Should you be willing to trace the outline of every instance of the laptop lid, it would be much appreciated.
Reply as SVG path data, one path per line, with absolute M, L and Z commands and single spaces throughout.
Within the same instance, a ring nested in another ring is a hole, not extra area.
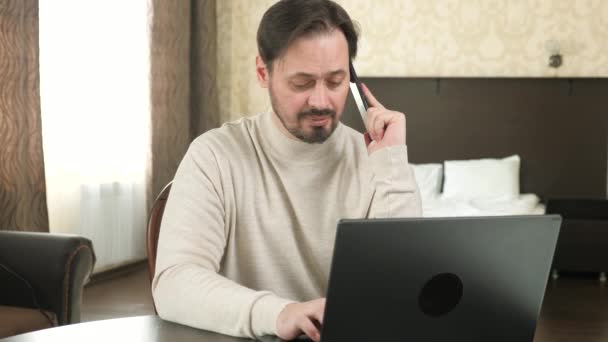
M 511 341 L 532 342 L 561 223 L 559 215 L 541 216 L 515 216 L 493 217 L 386 219 L 366 220 L 341 220 L 338 225 L 321 338 L 321 342 L 366 341 Z

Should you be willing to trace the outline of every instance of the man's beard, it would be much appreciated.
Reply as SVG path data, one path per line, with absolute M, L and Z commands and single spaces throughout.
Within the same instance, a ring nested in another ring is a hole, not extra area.
M 335 130 L 338 124 L 335 111 L 328 109 L 313 109 L 298 113 L 296 117 L 298 122 L 297 126 L 290 127 L 284 120 L 276 103 L 272 88 L 269 89 L 272 107 L 275 114 L 279 119 L 287 131 L 291 133 L 296 138 L 304 142 L 312 144 L 325 142 Z M 305 132 L 300 123 L 308 117 L 311 116 L 318 116 L 321 115 L 328 117 L 331 121 L 331 125 L 328 129 L 324 126 L 312 126 L 312 132 Z

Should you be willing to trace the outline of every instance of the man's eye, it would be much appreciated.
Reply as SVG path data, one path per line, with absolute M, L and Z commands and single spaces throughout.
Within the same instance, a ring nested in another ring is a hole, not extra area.
M 333 81 L 329 81 L 328 83 L 327 81 L 328 87 L 332 88 L 336 88 L 340 86 L 342 82 L 338 81 L 338 82 Z
M 308 82 L 304 83 L 295 83 L 293 84 L 296 89 L 301 90 L 306 89 L 312 86 L 313 82 Z

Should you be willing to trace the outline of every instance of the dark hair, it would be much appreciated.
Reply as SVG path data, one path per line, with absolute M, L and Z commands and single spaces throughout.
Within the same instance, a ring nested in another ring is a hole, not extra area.
M 343 33 L 348 44 L 350 61 L 356 57 L 358 36 L 358 29 L 345 10 L 338 4 L 330 0 L 280 0 L 267 10 L 263 16 L 257 32 L 257 42 L 259 55 L 271 72 L 273 61 L 282 56 L 292 42 L 301 37 L 330 32 L 334 28 L 340 29 Z

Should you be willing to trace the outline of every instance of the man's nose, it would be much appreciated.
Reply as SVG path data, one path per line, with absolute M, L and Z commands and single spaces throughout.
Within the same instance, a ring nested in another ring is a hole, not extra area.
M 329 102 L 328 91 L 325 85 L 320 82 L 314 88 L 309 98 L 309 105 L 311 108 L 324 109 L 329 108 Z

